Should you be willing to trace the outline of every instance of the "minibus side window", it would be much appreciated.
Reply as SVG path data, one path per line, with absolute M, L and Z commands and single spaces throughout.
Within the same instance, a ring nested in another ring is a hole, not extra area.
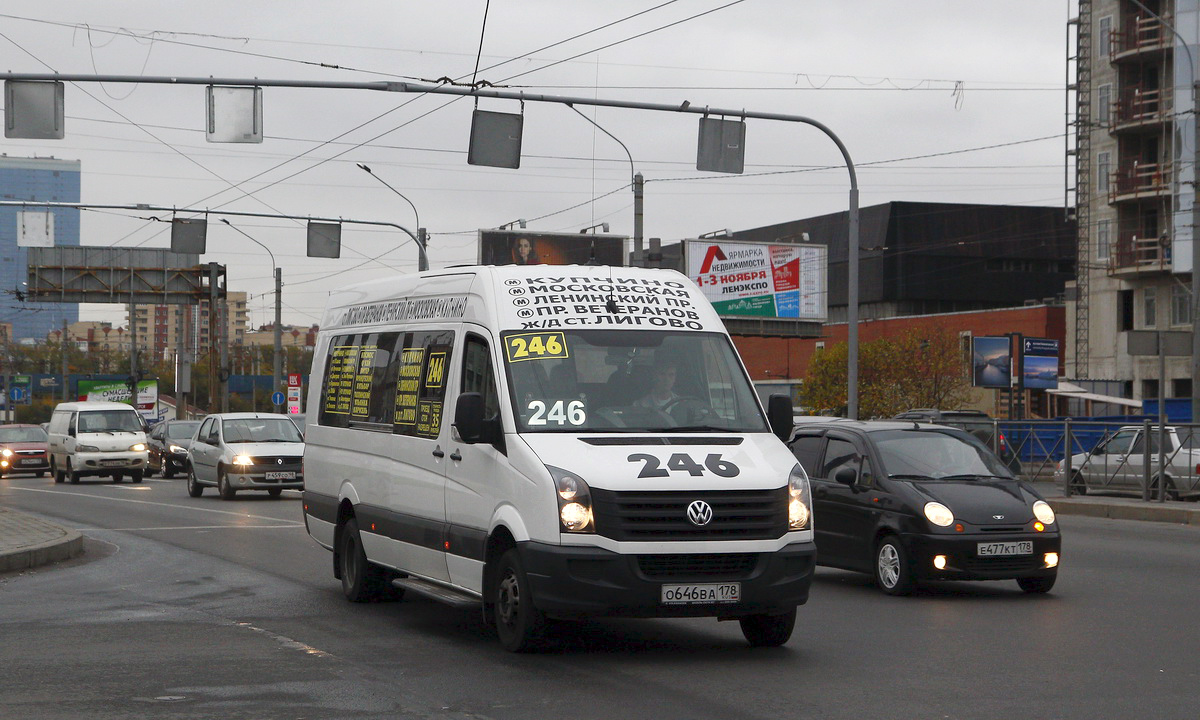
M 499 412 L 499 404 L 497 388 L 488 344 L 484 339 L 476 335 L 468 335 L 465 345 L 461 393 L 473 392 L 482 394 L 484 402 L 484 418 L 495 418 Z
M 397 341 L 393 355 L 394 359 L 388 370 L 389 375 L 395 379 L 394 398 L 391 419 L 394 434 L 437 439 L 441 431 L 447 375 L 451 359 L 454 335 L 452 330 L 431 330 L 403 333 Z

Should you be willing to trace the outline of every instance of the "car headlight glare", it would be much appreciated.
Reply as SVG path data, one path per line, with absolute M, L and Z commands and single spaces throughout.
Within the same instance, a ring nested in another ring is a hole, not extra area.
M 560 528 L 561 532 L 580 533 L 594 533 L 594 521 L 590 496 L 590 489 L 583 479 L 571 472 L 552 466 L 548 466 L 554 483 L 559 511 Z
M 937 502 L 927 502 L 924 507 L 924 513 L 927 519 L 935 525 L 942 527 L 949 527 L 954 522 L 954 516 L 951 510 L 946 506 Z
M 238 465 L 250 465 L 254 463 L 251 457 L 246 455 L 236 455 L 233 461 L 233 464 Z
M 1046 525 L 1055 523 L 1055 513 L 1049 504 L 1042 500 L 1038 500 L 1033 505 L 1033 513 L 1037 519 Z
M 798 464 L 791 469 L 788 482 L 789 500 L 788 507 L 789 531 L 811 529 L 812 516 L 811 495 L 809 481 L 803 467 Z
M 186 453 L 186 448 L 176 445 L 170 445 L 168 449 L 170 453 L 175 454 L 182 454 Z
M 100 452 L 100 450 L 97 446 L 82 444 L 76 446 L 76 452 Z
M 2 455 L 7 458 L 8 457 L 12 457 L 13 453 L 10 449 L 6 448 L 2 449 L 4 450 L 0 450 L 0 455 Z
M 141 452 L 146 450 L 145 444 L 139 443 L 130 446 L 129 450 L 133 452 Z

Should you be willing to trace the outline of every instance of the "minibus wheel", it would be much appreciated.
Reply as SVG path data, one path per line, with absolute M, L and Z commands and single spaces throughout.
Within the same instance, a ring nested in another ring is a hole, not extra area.
M 496 631 L 502 646 L 510 652 L 528 652 L 544 632 L 545 620 L 543 613 L 534 606 L 528 580 L 516 548 L 510 548 L 501 556 L 497 569 L 493 600 Z
M 793 607 L 790 612 L 778 615 L 757 614 L 740 618 L 739 623 L 744 636 L 752 647 L 777 647 L 786 643 L 793 633 L 797 612 Z
M 351 516 L 342 527 L 338 545 L 338 557 L 340 573 L 344 594 L 349 601 L 358 603 L 375 601 L 389 595 L 400 597 L 399 593 L 389 593 L 390 587 L 389 574 L 382 569 L 369 563 L 362 544 L 357 520 Z

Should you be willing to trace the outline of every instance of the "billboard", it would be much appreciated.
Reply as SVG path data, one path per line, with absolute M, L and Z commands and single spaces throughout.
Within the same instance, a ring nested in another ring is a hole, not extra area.
M 79 379 L 78 384 L 77 396 L 78 401 L 105 401 L 130 403 L 130 390 L 125 381 L 117 380 L 89 380 Z M 139 380 L 136 406 L 140 414 L 149 421 L 157 419 L 156 410 L 158 398 L 157 379 Z
M 1058 388 L 1059 340 L 1040 338 L 1022 338 L 1022 379 L 1024 387 L 1030 389 L 1054 389 Z
M 620 266 L 625 265 L 625 252 L 626 236 L 602 234 L 530 232 L 523 230 L 481 230 L 479 232 L 479 264 L 484 265 L 533 265 L 537 264 L 558 265 L 580 264 Z
M 1012 386 L 1011 369 L 1011 342 L 1009 337 L 1005 336 L 990 337 L 986 336 L 977 336 L 972 338 L 972 384 L 976 387 L 1006 389 Z
M 697 240 L 686 240 L 684 244 L 686 272 L 722 316 L 768 317 L 822 320 L 827 319 L 827 263 L 828 249 L 822 245 L 775 244 Z

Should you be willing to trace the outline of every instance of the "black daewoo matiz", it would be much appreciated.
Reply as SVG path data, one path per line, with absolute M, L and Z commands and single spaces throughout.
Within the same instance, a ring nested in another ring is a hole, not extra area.
M 908 594 L 919 581 L 1015 579 L 1024 592 L 1045 594 L 1054 586 L 1060 559 L 1061 538 L 1053 510 L 1029 484 L 1016 478 L 988 448 L 967 432 L 943 426 L 892 421 L 804 423 L 794 429 L 788 445 L 808 474 L 813 489 L 815 534 L 819 565 L 872 573 L 883 592 L 895 595 Z

